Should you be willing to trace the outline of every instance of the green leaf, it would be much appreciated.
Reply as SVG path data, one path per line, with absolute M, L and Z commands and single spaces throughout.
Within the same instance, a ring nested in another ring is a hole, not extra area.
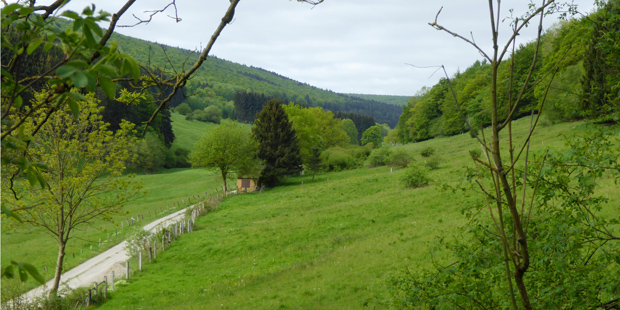
M 67 97 L 68 96 L 67 93 L 63 93 L 59 95 L 56 101 L 56 103 L 55 108 L 61 107 L 60 106 Z
M 25 269 L 22 268 L 22 264 L 18 264 L 18 271 L 20 279 L 21 282 L 25 282 L 27 280 L 28 276 L 28 275 Z
M 45 52 L 49 52 L 50 51 L 53 46 L 54 48 L 54 43 L 50 42 L 48 42 L 44 44 L 44 50 Z
M 87 18 L 86 23 L 89 27 L 90 30 L 94 32 L 97 36 L 103 36 L 103 33 L 101 29 L 93 20 Z
M 41 284 L 45 284 L 45 280 L 44 279 L 39 273 L 36 268 L 32 265 L 27 263 L 22 263 L 21 265 L 21 269 L 23 269 L 29 273 L 35 280 Z
M 21 218 L 19 216 L 3 206 L 0 206 L 1 210 L 1 213 L 7 215 L 5 216 L 11 217 L 15 219 L 20 222 L 21 222 Z
M 134 59 L 129 56 L 126 56 L 121 68 L 121 75 L 123 76 L 127 74 L 130 74 L 134 80 L 138 80 L 140 76 L 140 68 L 138 64 Z
M 12 75 L 6 70 L 4 70 L 6 69 L 2 67 L 1 70 L 1 75 L 6 77 L 10 79 L 12 79 Z
M 102 89 L 106 95 L 109 99 L 114 99 L 116 92 L 116 88 L 114 83 L 108 78 L 104 76 L 100 75 L 99 78 L 100 84 Z
M 105 75 L 109 77 L 114 78 L 118 77 L 118 72 L 116 68 L 116 67 L 109 65 L 104 64 L 97 66 L 95 69 L 95 71 L 101 74 Z
M 35 170 L 35 174 L 40 185 L 42 189 L 45 189 L 47 184 L 43 176 L 39 171 Z
M 86 61 L 79 59 L 75 59 L 77 60 L 72 60 L 67 62 L 67 65 L 82 69 L 90 67 L 89 66 L 89 65 Z
M 61 15 L 75 20 L 81 19 L 79 15 L 75 12 L 71 11 L 66 11 L 61 14 Z
M 86 87 L 88 84 L 88 77 L 85 72 L 81 71 L 76 71 L 71 77 L 71 79 L 74 85 L 78 88 Z
M 31 186 L 34 186 L 36 183 L 37 182 L 37 178 L 34 172 L 36 170 L 32 167 L 28 167 L 28 168 L 26 171 L 27 177 L 29 182 Z
M 75 100 L 69 100 L 68 103 L 71 111 L 75 119 L 77 119 L 79 116 L 79 108 Z
M 85 20 L 83 19 L 78 19 L 80 20 L 75 20 L 75 22 L 73 24 L 73 30 L 76 31 L 82 27 L 83 27 L 83 26 L 85 22 Z
M 69 92 L 69 96 L 73 98 L 74 100 L 79 101 L 87 101 L 87 97 L 79 93 L 75 92 L 71 92 L 70 94 Z
M 28 7 L 23 7 L 19 9 L 19 14 L 22 15 L 27 15 L 32 14 L 34 10 L 32 9 L 34 8 Z
M 43 42 L 43 40 L 41 39 L 39 39 L 35 41 L 31 43 L 30 43 L 26 51 L 28 55 L 31 55 Z
M 22 106 L 23 101 L 21 96 L 17 96 L 14 100 L 14 106 L 18 108 Z
M 14 278 L 13 265 L 9 265 L 4 268 L 3 268 L 2 272 L 2 276 L 8 278 L 6 279 L 10 279 Z
M 17 3 L 13 3 L 8 5 L 3 8 L 2 9 L 2 13 L 3 17 L 8 15 L 17 10 L 23 7 L 23 6 Z
M 90 28 L 88 28 L 88 24 L 85 24 L 83 27 L 83 33 L 86 39 L 87 46 L 92 47 L 93 47 L 97 44 L 94 38 Z
M 31 165 L 39 169 L 45 170 L 49 169 L 48 168 L 47 164 L 40 162 L 42 163 L 31 163 Z
M 73 73 L 77 71 L 77 68 L 73 67 L 74 66 L 63 65 L 56 70 L 56 75 L 60 78 L 67 78 L 74 74 Z

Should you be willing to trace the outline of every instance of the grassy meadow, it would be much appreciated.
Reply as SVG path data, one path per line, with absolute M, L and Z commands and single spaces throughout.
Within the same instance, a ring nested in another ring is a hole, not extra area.
M 458 227 L 467 223 L 459 207 L 480 202 L 483 197 L 475 191 L 454 193 L 442 189 L 443 185 L 455 186 L 464 182 L 464 166 L 473 166 L 468 151 L 479 148 L 475 140 L 464 134 L 400 146 L 414 156 L 417 164 L 423 166 L 426 159 L 420 156 L 420 150 L 432 146 L 441 158 L 440 168 L 428 171 L 433 184 L 420 189 L 405 189 L 399 181 L 405 170 L 382 167 L 318 174 L 315 181 L 311 183 L 311 175 L 290 178 L 280 186 L 263 192 L 239 195 L 224 200 L 216 211 L 198 219 L 193 233 L 185 235 L 128 281 L 119 282 L 112 298 L 99 307 L 106 309 L 267 309 L 280 308 L 331 309 L 356 309 L 368 306 L 381 309 L 389 306 L 388 279 L 406 269 L 426 268 L 431 264 L 428 250 L 437 236 L 451 237 Z M 143 182 L 146 193 L 125 207 L 125 214 L 113 217 L 111 222 L 101 221 L 82 228 L 68 244 L 66 268 L 70 268 L 129 237 L 144 224 L 178 209 L 172 206 L 186 199 L 179 207 L 189 205 L 187 198 L 222 186 L 217 174 L 201 169 L 171 169 L 157 174 L 136 176 Z M 52 278 L 57 249 L 54 240 L 39 229 L 10 225 L 2 219 L 2 266 L 12 260 L 28 262 L 36 266 L 47 279 Z M 565 146 L 560 134 L 569 136 L 583 132 L 588 125 L 578 122 L 537 128 L 532 145 L 533 152 L 540 154 L 547 150 L 560 150 Z M 195 121 L 187 121 L 180 114 L 172 114 L 176 140 L 174 146 L 191 149 L 195 141 L 214 125 Z M 31 280 L 25 285 L 2 279 L 2 300 L 32 287 L 36 284 Z M 616 202 L 620 199 L 616 185 L 608 177 L 599 191 Z M 152 216 L 132 227 L 120 230 L 120 221 L 139 214 L 148 215 L 149 210 Z M 524 139 L 530 120 L 516 121 L 514 129 L 517 139 Z M 105 242 L 101 248 L 97 245 L 100 238 Z M 107 233 L 111 233 L 111 241 L 107 242 Z
M 123 207 L 123 214 L 113 215 L 111 221 L 100 221 L 80 227 L 73 235 L 66 248 L 66 256 L 65 271 L 72 268 L 128 238 L 143 226 L 156 219 L 189 205 L 187 197 L 202 195 L 217 188 L 221 189 L 221 180 L 215 173 L 202 169 L 169 169 L 156 174 L 137 175 L 136 179 L 142 182 L 145 192 Z M 19 262 L 27 262 L 35 266 L 46 279 L 52 279 L 54 272 L 58 249 L 55 239 L 42 229 L 24 225 L 17 225 L 10 220 L 2 218 L 1 265 L 5 266 L 12 260 Z M 185 121 L 184 117 L 173 113 L 173 122 L 175 134 L 179 137 L 175 142 L 189 149 L 193 148 L 193 142 L 215 125 L 198 122 Z M 35 287 L 37 283 L 31 279 L 23 286 L 16 281 L 2 279 L 2 302 L 15 295 Z M 133 217 L 137 219 L 140 214 L 146 219 L 129 228 L 120 222 Z M 106 240 L 109 232 L 111 241 Z M 99 239 L 103 241 L 99 248 Z
M 388 282 L 391 276 L 402 271 L 429 267 L 431 258 L 427 251 L 437 236 L 450 237 L 466 220 L 460 213 L 460 206 L 481 202 L 482 197 L 476 192 L 455 193 L 441 189 L 442 185 L 456 185 L 463 181 L 463 166 L 473 166 L 468 152 L 477 147 L 474 139 L 465 134 L 401 146 L 414 155 L 418 164 L 423 165 L 425 160 L 419 155 L 421 149 L 431 145 L 442 159 L 440 169 L 429 171 L 433 185 L 417 189 L 404 189 L 399 180 L 405 171 L 384 167 L 320 174 L 314 183 L 308 175 L 288 179 L 280 186 L 261 193 L 243 194 L 226 199 L 217 210 L 197 220 L 195 232 L 183 236 L 140 273 L 118 286 L 111 299 L 101 305 L 103 309 L 280 309 L 298 308 L 309 309 L 358 309 L 366 306 L 381 309 L 389 307 Z M 532 144 L 532 152 L 540 154 L 549 149 L 557 152 L 565 146 L 561 135 L 570 136 L 584 131 L 587 124 L 576 122 L 537 128 Z M 617 202 L 620 196 L 611 178 L 605 178 L 600 192 Z M 529 120 L 522 119 L 516 122 L 513 129 L 518 140 L 526 136 Z

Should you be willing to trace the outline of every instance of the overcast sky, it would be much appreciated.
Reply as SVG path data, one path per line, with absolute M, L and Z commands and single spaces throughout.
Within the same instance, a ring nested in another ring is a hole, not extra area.
M 432 69 L 421 69 L 406 65 L 429 66 L 445 65 L 450 75 L 463 70 L 482 57 L 474 48 L 444 32 L 435 30 L 427 24 L 434 21 L 436 13 L 443 6 L 438 23 L 471 39 L 471 32 L 476 42 L 489 53 L 491 48 L 488 1 L 439 0 L 431 1 L 409 0 L 328 0 L 314 7 L 294 0 L 240 0 L 233 23 L 227 26 L 213 48 L 211 54 L 230 61 L 263 68 L 311 85 L 343 93 L 383 94 L 412 96 L 424 86 L 433 86 L 443 74 Z M 229 4 L 228 0 L 176 0 L 179 16 L 183 20 L 178 23 L 164 14 L 156 15 L 150 24 L 117 29 L 119 33 L 151 41 L 189 49 L 198 49 L 207 43 Z M 144 11 L 164 8 L 169 0 L 138 1 L 118 24 L 128 25 L 136 22 L 131 13 L 143 18 L 149 17 Z M 502 18 L 511 16 L 508 9 L 514 8 L 514 15 L 521 15 L 527 8 L 528 0 L 503 0 Z M 108 0 L 98 1 L 97 8 L 113 13 L 126 1 Z M 576 0 L 580 11 L 586 13 L 592 10 L 593 0 Z M 79 10 L 93 1 L 73 0 L 70 9 Z M 533 26 L 519 38 L 523 43 L 534 38 Z M 504 39 L 509 33 L 509 21 L 504 21 Z M 545 20 L 544 28 L 555 23 L 555 18 Z M 166 13 L 173 16 L 174 11 L 170 9 Z

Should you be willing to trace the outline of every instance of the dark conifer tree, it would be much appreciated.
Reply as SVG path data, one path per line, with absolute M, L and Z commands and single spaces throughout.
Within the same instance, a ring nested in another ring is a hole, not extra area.
M 302 161 L 298 141 L 296 134 L 288 117 L 279 100 L 274 99 L 268 102 L 263 109 L 257 116 L 252 130 L 255 138 L 258 143 L 258 156 L 263 162 L 264 168 L 259 179 L 259 184 L 265 185 L 270 187 L 276 185 L 280 177 L 297 173 L 301 171 L 302 167 Z

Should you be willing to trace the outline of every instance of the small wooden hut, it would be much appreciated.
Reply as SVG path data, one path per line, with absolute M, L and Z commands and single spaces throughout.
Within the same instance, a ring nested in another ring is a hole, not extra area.
M 241 177 L 237 179 L 237 187 L 240 193 L 241 192 L 251 192 L 256 190 L 256 183 L 254 179 L 250 178 L 247 178 Z

